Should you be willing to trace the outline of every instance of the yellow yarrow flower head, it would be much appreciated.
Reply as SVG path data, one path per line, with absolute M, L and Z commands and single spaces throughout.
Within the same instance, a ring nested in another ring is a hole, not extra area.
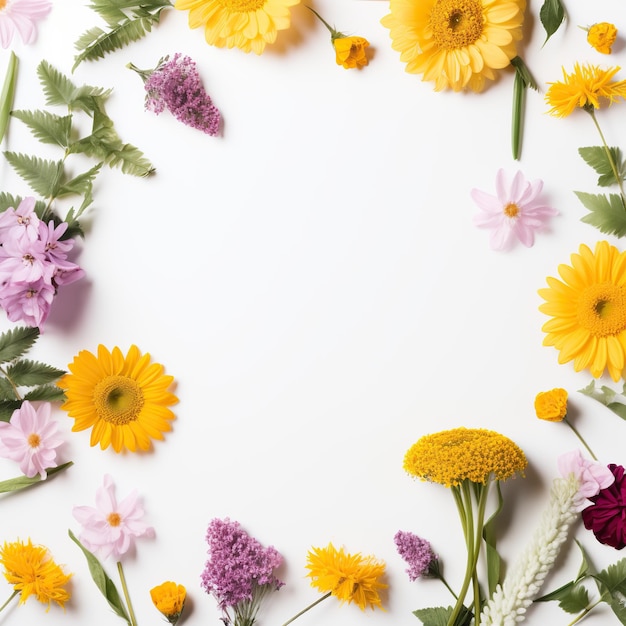
M 0 551 L 0 563 L 3 567 L 6 580 L 14 587 L 14 592 L 20 594 L 19 603 L 23 604 L 33 594 L 39 602 L 48 605 L 48 611 L 51 602 L 55 602 L 63 608 L 65 603 L 70 599 L 70 594 L 65 587 L 71 577 L 71 574 L 65 574 L 60 566 L 55 563 L 46 547 L 32 544 L 30 538 L 26 544 L 19 540 L 11 543 L 5 542 Z
M 561 388 L 556 388 L 549 391 L 541 392 L 536 396 L 534 404 L 536 415 L 539 419 L 554 422 L 560 422 L 566 417 L 567 411 L 567 406 L 568 394 L 566 390 Z
M 618 30 L 613 24 L 606 22 L 602 22 L 592 25 L 587 31 L 587 40 L 590 45 L 599 52 L 605 54 L 611 54 L 611 48 L 617 37 Z
M 167 581 L 149 590 L 151 598 L 155 606 L 166 618 L 170 624 L 174 625 L 179 619 L 183 610 L 186 597 L 186 589 L 183 585 L 177 584 L 171 581 Z
M 448 487 L 455 487 L 466 481 L 478 484 L 486 484 L 492 480 L 505 480 L 518 474 L 522 474 L 527 465 L 527 460 L 522 450 L 511 440 L 496 432 L 484 429 L 470 429 L 461 427 L 423 436 L 408 450 L 404 458 L 404 468 L 407 473 L 422 480 L 438 483 Z

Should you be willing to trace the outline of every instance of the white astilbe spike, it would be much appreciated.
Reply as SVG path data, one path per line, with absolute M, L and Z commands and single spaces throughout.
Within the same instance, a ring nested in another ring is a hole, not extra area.
M 543 513 L 540 525 L 536 530 L 532 539 L 511 571 L 505 578 L 502 586 L 498 585 L 490 601 L 485 605 L 481 617 L 481 626 L 512 626 L 524 620 L 526 610 L 538 593 L 546 576 L 554 564 L 561 546 L 567 537 L 569 528 L 577 516 L 576 509 L 577 494 L 581 483 L 571 473 L 568 479 L 555 478 L 551 489 L 549 506 Z

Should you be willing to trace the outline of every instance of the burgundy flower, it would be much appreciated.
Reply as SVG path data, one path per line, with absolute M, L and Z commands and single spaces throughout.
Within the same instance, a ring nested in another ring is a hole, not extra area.
M 619 550 L 626 546 L 626 489 L 625 470 L 621 465 L 609 464 L 608 467 L 615 477 L 615 482 L 607 488 L 600 490 L 599 494 L 590 498 L 593 504 L 582 511 L 582 516 L 585 528 L 592 530 L 599 542 L 609 545 Z

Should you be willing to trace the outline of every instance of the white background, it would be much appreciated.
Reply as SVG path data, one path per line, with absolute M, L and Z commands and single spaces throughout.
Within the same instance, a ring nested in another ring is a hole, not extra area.
M 89 447 L 89 432 L 71 433 L 72 421 L 58 407 L 54 411 L 66 440 L 59 456 L 76 464 L 49 484 L 2 498 L 2 541 L 29 538 L 50 548 L 56 560 L 74 574 L 66 613 L 54 605 L 48 613 L 34 600 L 0 614 L 1 624 L 86 624 L 100 626 L 120 623 L 92 582 L 83 556 L 66 534 L 80 530 L 71 513 L 73 505 L 91 504 L 106 472 L 114 477 L 120 498 L 138 488 L 157 539 L 139 541 L 136 553 L 123 561 L 140 626 L 159 621 L 147 590 L 167 578 L 188 587 L 187 626 L 218 624 L 219 611 L 198 585 L 206 554 L 205 530 L 212 517 L 232 517 L 265 545 L 273 544 L 286 559 L 278 574 L 287 584 L 264 605 L 258 621 L 263 626 L 278 626 L 319 596 L 304 576 L 307 550 L 330 542 L 387 562 L 385 611 L 365 612 L 329 599 L 296 622 L 303 625 L 418 624 L 411 610 L 451 601 L 437 581 L 409 582 L 392 540 L 398 528 L 429 538 L 442 560 L 448 580 L 458 590 L 464 567 L 463 537 L 451 495 L 441 486 L 412 481 L 402 470 L 403 453 L 423 434 L 459 426 L 492 428 L 513 439 L 530 459 L 526 478 L 506 483 L 500 547 L 508 564 L 529 539 L 547 499 L 558 455 L 578 446 L 567 426 L 538 421 L 532 405 L 537 392 L 559 386 L 570 391 L 570 415 L 603 462 L 624 463 L 625 423 L 596 402 L 576 392 L 592 378 L 557 362 L 557 350 L 544 347 L 538 290 L 583 242 L 593 247 L 604 235 L 579 220 L 586 212 L 572 191 L 598 192 L 596 177 L 576 149 L 600 142 L 590 119 L 580 111 L 563 120 L 546 115 L 545 82 L 557 80 L 578 61 L 604 65 L 625 64 L 626 13 L 622 0 L 568 1 L 569 20 L 545 46 L 535 0 L 528 7 L 522 55 L 542 88 L 528 94 L 523 154 L 518 164 L 510 156 L 512 73 L 508 70 L 483 94 L 436 93 L 420 77 L 406 73 L 380 20 L 389 10 L 382 0 L 318 0 L 314 8 L 340 30 L 370 39 L 370 65 L 360 71 L 337 67 L 327 31 L 302 4 L 292 9 L 292 28 L 261 56 L 207 46 L 201 30 L 188 30 L 186 13 L 169 9 L 148 37 L 95 63 L 82 63 L 71 77 L 74 82 L 114 89 L 106 107 L 122 138 L 142 149 L 158 170 L 151 179 L 138 179 L 107 169 L 98 178 L 78 261 L 88 274 L 81 282 L 62 288 L 42 336 L 30 356 L 64 369 L 80 350 L 136 344 L 177 379 L 174 430 L 148 454 L 120 454 Z M 530 249 L 518 245 L 504 253 L 488 249 L 488 232 L 473 227 L 472 187 L 492 192 L 499 167 L 545 181 L 544 198 L 560 211 Z M 195 58 L 206 88 L 225 118 L 222 136 L 214 138 L 180 124 L 167 112 L 158 117 L 144 110 L 143 82 L 124 65 L 153 68 L 160 57 L 177 51 Z M 42 108 L 45 102 L 34 70 L 43 57 L 69 76 L 78 35 L 101 21 L 82 1 L 60 0 L 40 26 L 37 44 L 26 47 L 17 37 L 12 44 L 20 62 L 15 108 Z M 577 26 L 612 20 L 622 31 L 611 58 L 593 51 Z M 14 119 L 3 148 L 57 159 L 55 150 L 40 144 Z M 625 104 L 618 104 L 598 116 L 609 143 L 626 148 Z M 601 568 L 625 555 L 600 544 L 579 523 L 574 530 Z M 547 592 L 577 574 L 579 555 L 572 545 L 543 589 Z M 530 612 L 529 623 L 567 623 L 572 619 L 554 605 L 541 605 Z M 1 189 L 27 196 L 28 186 L 1 160 Z M 586 621 L 589 625 L 618 622 L 601 608 Z M 15 463 L 1 460 L 0 478 L 18 475 Z M 9 50 L 1 50 L 0 68 L 7 68 Z M 105 563 L 110 576 L 118 580 L 114 562 Z M 12 590 L 2 581 L 0 599 Z

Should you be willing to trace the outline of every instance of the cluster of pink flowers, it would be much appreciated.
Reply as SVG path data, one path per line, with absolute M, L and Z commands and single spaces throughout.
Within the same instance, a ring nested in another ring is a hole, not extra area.
M 74 239 L 61 239 L 69 224 L 64 222 L 56 226 L 53 220 L 46 223 L 39 219 L 35 212 L 35 197 L 25 197 L 16 208 L 10 207 L 0 215 L 0 306 L 5 310 L 10 321 L 16 322 L 20 321 L 30 326 L 41 327 L 49 315 L 51 304 L 59 286 L 74 282 L 84 276 L 84 271 L 78 266 L 67 259 L 68 253 L 73 249 Z
M 433 551 L 430 542 L 410 532 L 398 531 L 394 537 L 394 540 L 398 553 L 409 566 L 406 571 L 411 581 L 414 581 L 421 577 L 427 577 L 432 574 L 433 567 L 438 566 L 438 557 Z

